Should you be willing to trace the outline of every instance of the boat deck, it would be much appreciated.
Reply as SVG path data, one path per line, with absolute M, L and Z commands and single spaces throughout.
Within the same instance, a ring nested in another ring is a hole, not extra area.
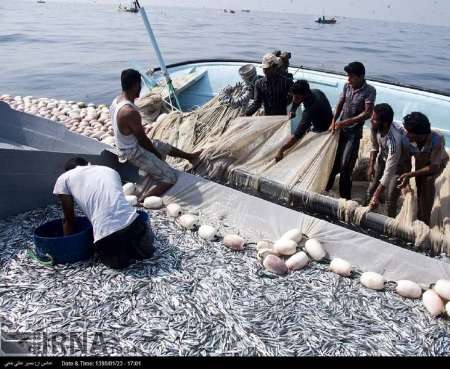
M 16 141 L 10 140 L 6 138 L 2 137 L 0 137 L 0 149 L 7 149 L 24 150 L 28 150 L 37 151 L 39 150 L 35 148 L 30 146 L 21 144 Z
M 286 277 L 277 277 L 265 273 L 256 259 L 254 245 L 249 245 L 243 253 L 232 252 L 219 242 L 205 242 L 194 233 L 183 231 L 161 211 L 152 211 L 150 222 L 157 236 L 157 254 L 151 259 L 134 265 L 123 271 L 111 270 L 93 261 L 48 269 L 37 265 L 25 256 L 25 249 L 32 244 L 32 229 L 40 223 L 60 216 L 58 207 L 50 206 L 21 214 L 0 221 L 0 241 L 4 246 L 1 253 L 0 319 L 4 330 L 47 332 L 47 354 L 52 355 L 51 333 L 87 332 L 87 348 L 91 347 L 94 334 L 100 331 L 105 344 L 90 353 L 118 355 L 165 355 L 285 356 L 352 356 L 381 355 L 424 356 L 447 355 L 450 351 L 450 327 L 448 319 L 431 319 L 419 300 L 404 299 L 395 294 L 391 285 L 383 292 L 368 290 L 360 285 L 357 272 L 350 278 L 343 278 L 327 271 L 327 265 L 315 263 Z M 70 353 L 68 341 L 65 354 L 84 355 L 78 346 Z M 42 355 L 44 350 L 38 346 L 35 353 Z M 63 353 L 59 347 L 53 354 Z

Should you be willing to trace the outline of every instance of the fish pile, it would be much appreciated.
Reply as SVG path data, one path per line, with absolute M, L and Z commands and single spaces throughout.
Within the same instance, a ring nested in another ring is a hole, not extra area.
M 0 100 L 9 104 L 11 108 L 51 120 L 63 125 L 71 131 L 102 142 L 109 145 L 114 145 L 115 143 L 109 108 L 104 104 L 96 105 L 92 103 L 88 103 L 44 98 L 36 98 L 32 96 L 20 97 L 22 96 L 1 95 Z
M 176 203 L 164 208 L 149 211 L 151 225 L 156 236 L 156 254 L 150 259 L 137 263 L 122 271 L 111 270 L 93 258 L 89 261 L 51 267 L 43 267 L 27 256 L 26 249 L 33 246 L 33 230 L 42 223 L 62 216 L 59 207 L 53 205 L 0 220 L 0 319 L 2 330 L 10 332 L 21 331 L 45 332 L 50 346 L 52 334 L 89 331 L 87 339 L 93 341 L 93 332 L 102 332 L 108 355 L 127 355 L 276 356 L 300 356 L 323 355 L 327 356 L 404 355 L 447 355 L 450 351 L 450 327 L 448 319 L 433 319 L 419 300 L 406 298 L 395 293 L 396 287 L 387 282 L 381 292 L 375 292 L 361 284 L 380 285 L 376 275 L 359 276 L 354 269 L 347 279 L 328 271 L 331 267 L 323 262 L 311 262 L 299 271 L 281 277 L 267 271 L 255 257 L 257 247 L 248 242 L 240 252 L 224 247 L 223 240 L 205 240 L 213 234 L 208 227 L 204 232 L 188 230 L 179 223 L 189 224 L 180 219 L 185 213 Z M 52 355 L 87 355 L 76 346 L 71 352 L 68 341 L 46 354 Z M 435 286 L 436 294 L 446 291 L 447 285 L 440 283 Z M 403 283 L 401 287 L 414 296 L 414 286 Z M 104 346 L 88 353 L 104 355 Z M 200 219 L 194 219 L 195 227 L 200 225 Z M 317 256 L 308 243 L 310 252 Z M 36 355 L 44 354 L 37 348 Z

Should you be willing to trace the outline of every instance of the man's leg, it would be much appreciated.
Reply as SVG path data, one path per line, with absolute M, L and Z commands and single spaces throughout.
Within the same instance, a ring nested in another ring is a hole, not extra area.
M 342 155 L 344 146 L 343 135 L 344 134 L 340 133 L 340 136 L 337 149 L 334 163 L 332 171 L 331 171 L 329 179 L 326 187 L 326 191 L 330 191 L 332 188 L 334 184 L 336 175 L 340 172 L 340 168 L 341 160 Z
M 112 234 L 97 242 L 95 245 L 100 262 L 112 269 L 121 269 L 125 268 L 129 266 L 131 262 L 130 257 L 129 242 L 121 237 L 117 234 Z
M 435 196 L 435 184 L 436 176 L 428 176 L 424 177 L 416 177 L 417 194 L 418 208 L 418 219 L 425 223 L 425 224 L 430 225 L 430 218 Z
M 397 215 L 397 207 L 399 196 L 400 198 L 401 191 L 398 187 L 397 178 L 399 177 L 396 175 L 389 183 L 388 187 L 385 189 L 386 193 L 386 201 L 387 215 L 392 218 L 395 218 Z
M 133 243 L 135 256 L 136 260 L 142 260 L 150 258 L 153 256 L 155 250 L 154 245 L 154 235 L 148 223 L 141 222 L 139 226 L 139 232 L 140 234 Z
M 139 147 L 137 152 L 129 161 L 147 173 L 147 176 L 144 181 L 140 186 L 138 200 L 141 201 L 146 197 L 151 196 L 160 196 L 163 194 L 177 182 L 177 172 L 165 162 L 156 157 L 154 154 L 140 147 Z M 148 187 L 151 182 L 155 182 L 157 184 Z
M 339 186 L 340 196 L 345 199 L 350 200 L 352 191 L 352 175 L 358 154 L 360 141 L 361 136 L 357 133 L 341 134 L 345 136 L 345 140 L 341 162 L 340 179 Z
M 170 189 L 175 184 L 162 182 L 155 185 L 153 185 L 147 189 L 144 190 L 138 197 L 138 201 L 141 202 L 147 197 L 154 196 L 160 197 Z
M 134 261 L 138 261 L 150 258 L 153 256 L 154 250 L 153 244 L 154 240 L 154 236 L 150 229 L 149 225 L 140 218 L 137 218 L 132 225 L 123 235 L 124 239 L 128 241 L 130 245 L 130 258 Z

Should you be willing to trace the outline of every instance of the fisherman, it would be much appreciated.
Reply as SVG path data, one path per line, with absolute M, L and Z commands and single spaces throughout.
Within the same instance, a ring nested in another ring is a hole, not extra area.
M 341 131 L 334 165 L 325 191 L 329 191 L 333 187 L 336 175 L 340 173 L 339 190 L 341 198 L 351 199 L 352 185 L 352 174 L 358 155 L 359 147 L 363 132 L 363 128 L 365 121 L 371 117 L 376 97 L 376 91 L 374 87 L 368 84 L 365 79 L 365 68 L 363 64 L 359 62 L 351 62 L 344 69 L 348 77 L 348 83 L 346 83 L 337 105 L 330 130 L 333 132 Z
M 119 151 L 119 159 L 121 162 L 128 161 L 147 173 L 148 177 L 157 183 L 140 196 L 140 200 L 148 196 L 160 196 L 177 182 L 177 174 L 175 170 L 168 165 L 165 161 L 167 155 L 188 160 L 194 167 L 198 162 L 199 156 L 201 152 L 189 153 L 180 150 L 168 144 L 157 140 L 151 141 L 146 135 L 141 122 L 141 116 L 138 109 L 134 104 L 134 100 L 139 97 L 141 89 L 141 77 L 138 71 L 131 69 L 127 69 L 121 73 L 122 94 L 115 99 L 110 107 L 114 133 L 117 147 Z
M 90 165 L 84 158 L 76 157 L 69 160 L 65 165 L 65 172 L 58 178 L 54 187 L 53 193 L 59 197 L 64 215 L 63 227 L 64 235 L 70 235 L 76 233 L 74 203 L 82 210 L 93 226 L 94 247 L 102 263 L 111 268 L 120 269 L 127 267 L 135 260 L 141 260 L 149 258 L 153 255 L 154 249 L 153 244 L 154 236 L 148 224 L 141 219 L 134 208 L 129 205 L 123 193 L 121 179 L 118 173 L 109 167 L 97 165 Z
M 232 86 L 228 86 L 223 89 L 222 94 L 221 101 L 227 103 L 233 108 L 242 108 L 246 109 L 249 104 L 253 103 L 255 87 L 256 81 L 263 77 L 257 75 L 257 72 L 255 66 L 251 64 L 247 64 L 239 68 L 239 73 L 244 83 L 243 88 L 238 96 L 232 96 L 233 88 Z
M 287 115 L 287 106 L 290 102 L 291 98 L 289 95 L 289 91 L 294 81 L 279 73 L 280 59 L 272 53 L 269 53 L 263 56 L 262 65 L 264 77 L 258 80 L 255 85 L 255 97 L 254 101 L 247 109 L 245 113 L 246 116 L 251 116 L 264 104 L 264 115 Z
M 414 177 L 417 189 L 418 219 L 430 226 L 430 218 L 435 196 L 435 181 L 444 170 L 449 160 L 449 157 L 445 149 L 445 139 L 439 132 L 432 130 L 428 118 L 423 114 L 419 112 L 414 112 L 405 116 L 403 124 L 407 132 L 407 135 L 411 143 L 411 152 L 415 159 L 415 170 L 405 173 L 398 178 L 400 188 L 409 185 L 409 179 Z
M 289 52 L 282 52 L 279 50 L 274 51 L 274 55 L 280 59 L 280 73 L 293 81 L 293 74 L 289 72 L 289 67 L 290 63 L 289 61 L 291 57 L 291 53 Z
M 326 96 L 321 90 L 315 89 L 310 89 L 309 83 L 305 80 L 298 80 L 292 85 L 290 92 L 293 98 L 293 103 L 289 115 L 290 120 L 296 116 L 296 111 L 301 103 L 305 107 L 299 125 L 293 134 L 291 134 L 288 140 L 279 150 L 275 158 L 277 162 L 283 159 L 284 152 L 293 146 L 297 142 L 302 139 L 305 134 L 309 131 L 316 132 L 323 132 L 328 130 L 331 124 L 333 116 L 331 106 Z
M 400 189 L 397 185 L 397 180 L 398 176 L 411 170 L 411 158 L 409 152 L 409 141 L 406 136 L 406 132 L 403 127 L 393 121 L 394 115 L 393 109 L 389 104 L 383 103 L 375 106 L 371 120 L 371 133 L 372 151 L 371 149 L 368 171 L 368 176 L 370 183 L 367 192 L 367 200 L 370 200 L 369 205 L 371 209 L 375 209 L 379 206 L 381 194 L 386 191 L 386 199 L 387 213 L 389 217 L 395 217 L 397 214 L 397 204 L 400 194 Z

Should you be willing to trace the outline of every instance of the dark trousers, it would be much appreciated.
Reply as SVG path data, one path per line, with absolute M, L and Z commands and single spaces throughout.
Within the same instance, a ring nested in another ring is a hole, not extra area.
M 401 191 L 398 187 L 397 179 L 399 174 L 404 174 L 407 170 L 401 170 L 399 165 L 399 169 L 394 177 L 390 179 L 388 186 L 384 190 L 385 197 L 385 201 L 387 209 L 388 216 L 394 218 L 397 214 L 397 206 L 398 200 L 400 196 Z M 379 185 L 379 182 L 382 177 L 384 173 L 386 163 L 384 159 L 379 156 L 376 161 L 375 168 L 375 174 L 373 179 L 369 185 L 367 192 L 366 205 L 368 204 Z
M 435 195 L 435 182 L 438 176 L 423 176 L 421 177 L 415 177 L 415 179 L 417 190 L 417 202 L 418 206 L 417 213 L 417 218 L 421 221 L 430 226 L 430 218 L 434 201 Z
M 361 136 L 362 138 L 362 130 L 357 129 L 353 131 L 341 131 L 334 164 L 326 189 L 328 191 L 333 187 L 336 176 L 339 172 L 340 176 L 339 186 L 340 198 L 351 199 L 352 183 L 352 173 L 357 160 Z
M 434 175 L 416 177 L 414 178 L 416 183 L 417 191 L 418 211 L 417 218 L 421 221 L 430 226 L 430 220 L 434 202 L 436 190 L 435 183 L 438 178 L 442 173 L 447 165 L 448 161 L 442 163 L 438 173 Z M 416 167 L 416 170 L 419 170 L 423 168 Z
M 147 223 L 138 217 L 134 222 L 125 228 L 110 235 L 96 242 L 94 246 L 102 263 L 113 269 L 121 269 L 127 267 L 137 260 L 141 260 L 149 258 L 153 255 L 154 251 L 153 243 L 154 241 L 154 235 Z

